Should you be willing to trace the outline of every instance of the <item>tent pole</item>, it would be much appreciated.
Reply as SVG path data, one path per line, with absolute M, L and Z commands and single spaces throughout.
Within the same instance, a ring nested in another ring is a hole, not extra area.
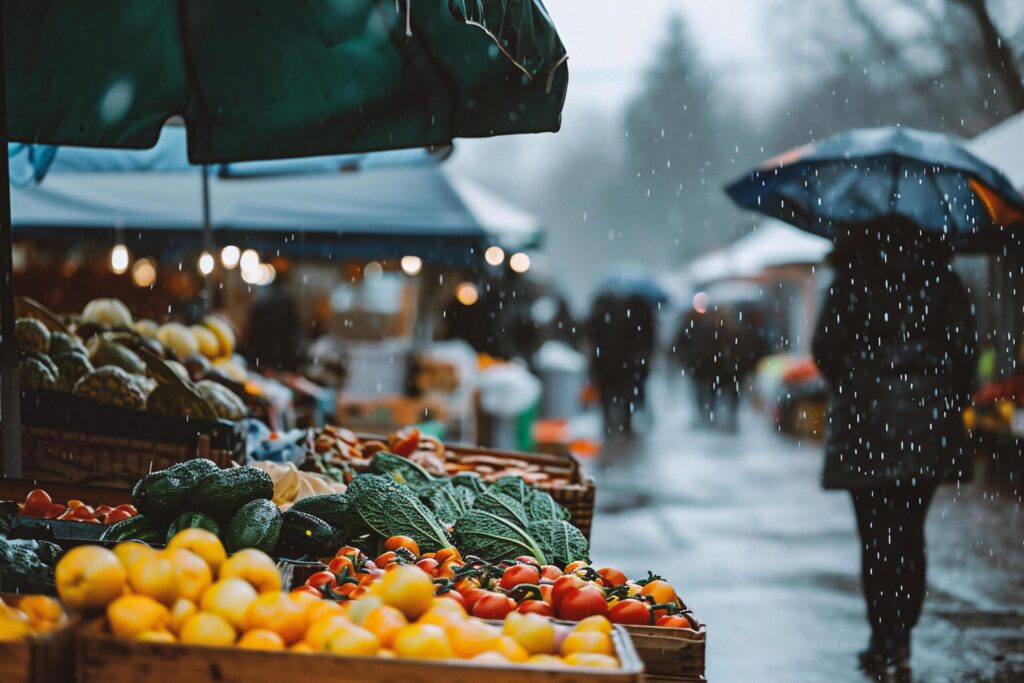
M 214 255 L 214 244 L 212 230 L 210 202 L 209 171 L 208 165 L 204 164 L 202 168 L 202 191 L 203 221 L 202 232 L 204 251 L 212 256 Z M 211 313 L 214 308 L 214 278 L 212 270 L 211 273 L 203 275 L 204 281 L 204 296 L 206 306 Z
M 20 399 L 17 367 L 18 363 L 15 322 L 12 245 L 13 245 L 10 202 L 9 162 L 6 157 L 0 165 L 0 234 L 0 290 L 0 334 L 3 340 L 0 380 L 0 420 L 2 418 L 4 475 L 10 478 L 22 477 Z M 6 152 L 7 146 L 7 110 L 2 8 L 0 4 L 0 144 Z

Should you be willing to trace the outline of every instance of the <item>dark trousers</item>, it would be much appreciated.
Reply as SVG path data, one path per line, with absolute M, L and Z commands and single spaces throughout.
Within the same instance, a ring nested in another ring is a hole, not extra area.
M 925 518 L 936 487 L 933 483 L 918 485 L 851 491 L 861 543 L 862 563 L 862 586 L 867 605 L 867 617 L 872 630 L 871 649 L 888 653 L 909 652 L 910 633 L 920 617 L 926 589 Z

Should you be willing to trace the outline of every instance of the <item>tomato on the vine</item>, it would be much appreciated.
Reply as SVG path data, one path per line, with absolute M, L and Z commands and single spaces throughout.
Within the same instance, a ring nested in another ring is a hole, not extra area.
M 329 589 L 334 589 L 338 584 L 337 579 L 334 573 L 330 571 L 321 571 L 313 574 L 306 580 L 305 585 L 320 588 L 325 586 Z
M 652 597 L 656 603 L 662 604 L 669 603 L 679 603 L 678 595 L 673 587 L 666 581 L 659 579 L 655 579 L 645 584 L 641 591 L 642 595 Z
M 571 574 L 576 571 L 580 569 L 588 568 L 587 563 L 582 561 L 576 561 L 567 565 L 564 571 L 564 574 Z
M 554 617 L 554 611 L 552 606 L 543 600 L 527 599 L 520 603 L 516 609 L 518 613 L 534 613 L 549 617 Z
M 451 589 L 437 595 L 437 597 L 453 600 L 465 609 L 467 608 L 466 600 L 462 594 L 457 590 Z
M 294 594 L 301 594 L 303 593 L 315 596 L 320 599 L 322 596 L 319 590 L 313 586 L 305 585 L 301 585 L 289 591 Z
M 651 609 L 649 604 L 643 601 L 635 599 L 625 599 L 618 602 L 610 608 L 608 615 L 611 622 L 619 624 L 642 625 L 650 625 L 651 621 Z
M 419 547 L 415 540 L 407 536 L 398 535 L 392 536 L 385 540 L 384 546 L 387 551 L 396 551 L 400 548 L 404 548 L 408 550 L 414 555 L 418 557 L 420 553 Z
M 479 618 L 488 619 L 503 619 L 506 615 L 515 610 L 516 604 L 514 600 L 500 593 L 487 592 L 486 594 L 479 597 L 474 603 L 472 607 L 472 615 Z
M 35 489 L 30 491 L 21 510 L 21 514 L 25 516 L 42 517 L 49 511 L 53 501 L 47 492 L 41 489 Z
M 688 628 L 693 628 L 693 625 L 686 616 L 679 614 L 667 614 L 657 618 L 654 625 L 661 627 Z
M 554 565 L 544 565 L 541 569 L 541 579 L 543 580 L 554 581 L 563 575 L 563 571 Z
M 129 519 L 133 516 L 126 510 L 113 509 L 107 512 L 103 518 L 103 522 L 108 525 Z
M 467 610 L 471 611 L 479 599 L 492 593 L 478 586 L 463 588 L 457 582 L 455 590 L 458 590 L 463 597 Z
M 603 591 L 595 585 L 586 585 L 581 588 L 571 590 L 563 595 L 554 604 L 555 613 L 558 618 L 574 621 L 579 621 L 589 616 L 608 614 L 608 606 Z
M 541 576 L 540 570 L 535 565 L 523 564 L 516 564 L 506 568 L 499 582 L 500 588 L 504 590 L 510 590 L 516 586 L 522 584 L 537 584 Z
M 416 562 L 416 566 L 425 572 L 433 576 L 436 576 L 439 564 L 435 558 L 424 558 Z
M 399 435 L 399 439 L 392 444 L 389 451 L 400 456 L 407 457 L 413 454 L 419 446 L 421 438 L 420 429 L 412 428 L 407 433 Z
M 628 577 L 621 571 L 617 569 L 609 567 L 605 567 L 597 570 L 597 572 L 603 580 L 605 586 L 613 588 L 623 585 L 628 581 Z

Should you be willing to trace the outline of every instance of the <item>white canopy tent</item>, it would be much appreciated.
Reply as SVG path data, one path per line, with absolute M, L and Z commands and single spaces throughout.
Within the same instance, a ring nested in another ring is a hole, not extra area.
M 705 284 L 723 280 L 755 277 L 766 268 L 793 265 L 820 263 L 832 249 L 832 242 L 828 239 L 805 232 L 779 220 L 769 219 L 760 223 L 752 233 L 721 249 L 712 252 L 692 262 L 685 272 L 686 277 L 694 284 Z

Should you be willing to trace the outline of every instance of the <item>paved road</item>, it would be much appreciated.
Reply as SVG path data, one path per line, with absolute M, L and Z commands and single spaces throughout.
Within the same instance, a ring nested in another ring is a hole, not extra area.
M 802 444 L 775 434 L 765 415 L 744 413 L 739 434 L 725 434 L 693 428 L 682 388 L 655 387 L 654 417 L 647 438 L 610 444 L 600 461 L 593 464 L 598 480 L 598 513 L 594 525 L 592 555 L 598 564 L 617 564 L 632 575 L 653 569 L 673 582 L 696 614 L 709 626 L 708 674 L 709 682 L 865 682 L 855 667 L 855 653 L 866 645 L 868 633 L 858 581 L 858 550 L 852 509 L 847 494 L 823 491 L 818 484 L 821 459 L 819 444 Z M 1014 491 L 974 485 L 942 488 L 928 517 L 929 594 L 921 624 L 913 635 L 915 682 L 1024 681 L 1024 507 Z

